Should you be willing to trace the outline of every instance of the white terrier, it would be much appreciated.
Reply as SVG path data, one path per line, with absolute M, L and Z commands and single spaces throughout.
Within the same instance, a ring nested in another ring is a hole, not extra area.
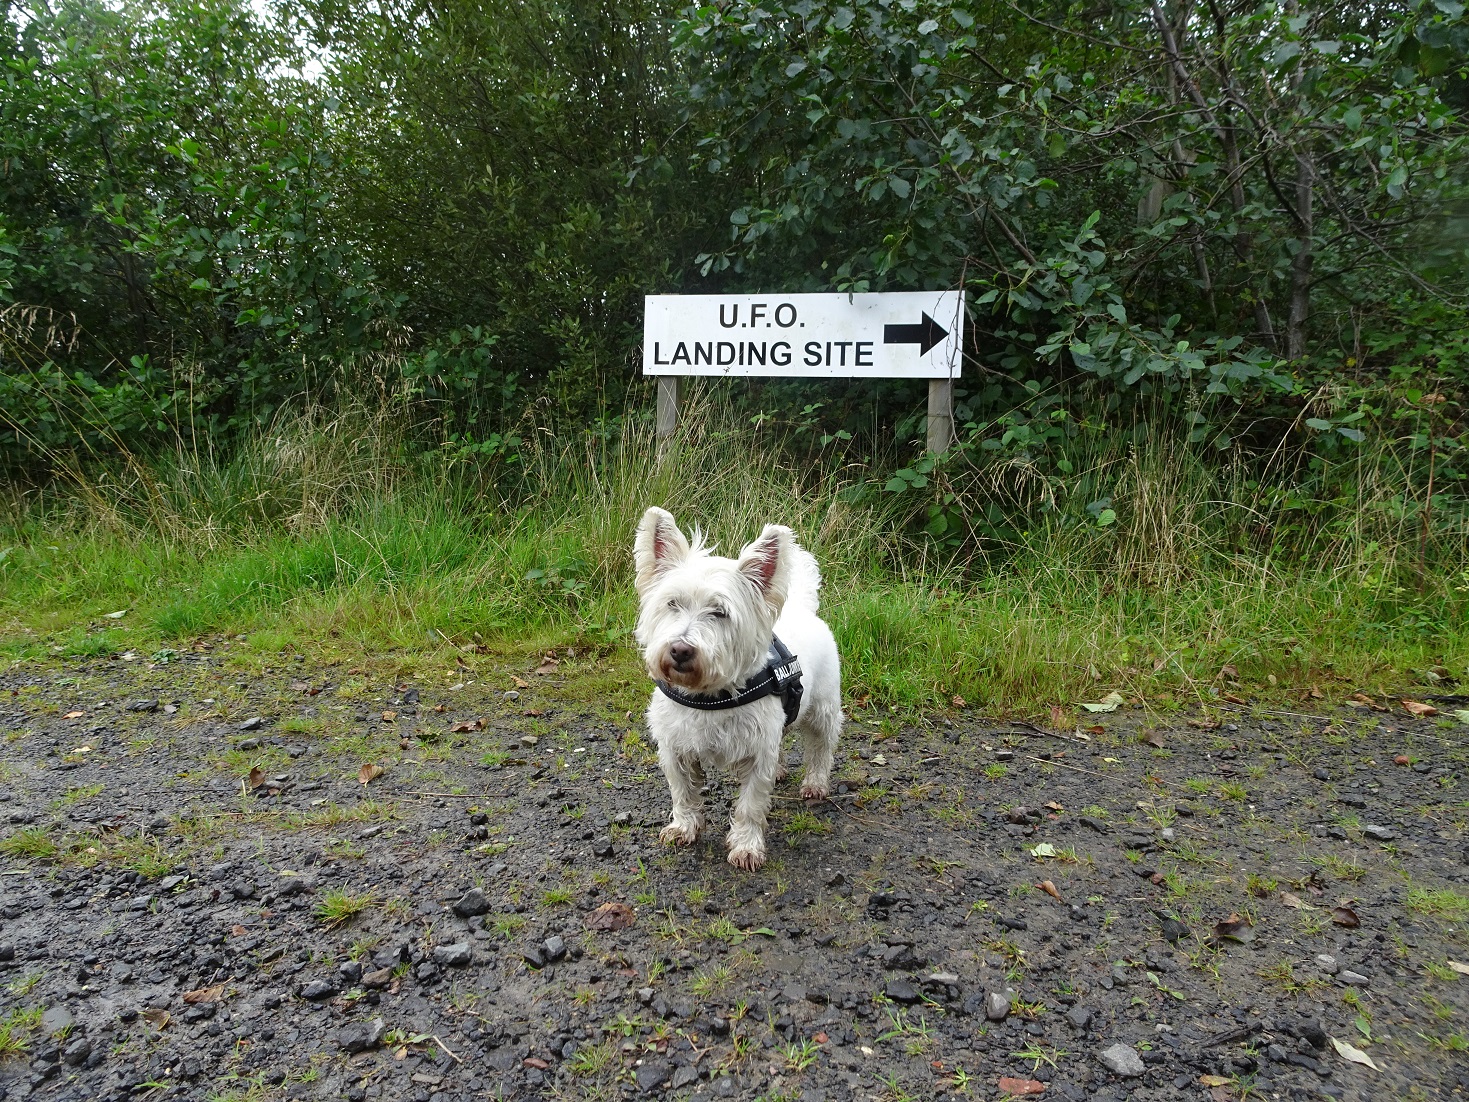
M 714 556 L 696 529 L 692 547 L 667 510 L 648 508 L 637 531 L 634 554 L 640 610 L 636 633 L 649 674 L 657 684 L 646 716 L 672 796 L 671 823 L 660 832 L 665 844 L 692 844 L 706 824 L 701 797 L 705 766 L 728 767 L 742 785 L 727 837 L 729 863 L 747 870 L 758 869 L 766 859 L 764 832 L 774 784 L 781 774 L 781 735 L 788 724 L 804 733 L 804 799 L 822 799 L 828 794 L 833 757 L 842 724 L 839 657 L 830 628 L 817 616 L 820 573 L 814 557 L 798 545 L 789 527 L 770 525 L 734 559 Z

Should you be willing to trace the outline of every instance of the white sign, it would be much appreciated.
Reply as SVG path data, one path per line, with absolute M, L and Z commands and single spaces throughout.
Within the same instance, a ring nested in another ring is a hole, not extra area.
M 875 377 L 946 379 L 960 377 L 964 316 L 962 291 L 930 292 L 653 296 L 645 297 L 644 375 Z

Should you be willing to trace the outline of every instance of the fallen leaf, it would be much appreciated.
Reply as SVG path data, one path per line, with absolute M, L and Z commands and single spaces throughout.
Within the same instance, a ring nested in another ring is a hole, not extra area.
M 828 1043 L 830 1037 L 824 1032 L 818 1032 L 812 1035 L 812 1040 L 819 1045 Z
M 252 767 L 248 775 L 247 780 L 248 787 L 252 790 L 261 786 L 265 780 L 265 775 L 259 767 Z
M 299 680 L 291 681 L 290 690 L 294 692 L 309 692 L 311 687 L 309 683 Z
M 1064 812 L 1064 807 L 1055 801 L 1051 801 L 1046 803 L 1044 806 L 1052 811 L 1059 813 Z
M 1221 720 L 1216 717 L 1206 717 L 1202 719 L 1188 719 L 1186 722 L 1188 726 L 1199 729 L 1206 730 L 1213 730 L 1221 727 Z
M 1210 1074 L 1205 1074 L 1200 1076 L 1199 1081 L 1201 1084 L 1209 1087 L 1220 1087 L 1232 1085 L 1233 1080 L 1227 1077 Z
M 452 732 L 457 733 L 465 733 L 478 730 L 484 730 L 486 726 L 486 722 L 482 717 L 473 721 L 467 721 L 456 724 L 451 728 Z
M 1231 680 L 1238 680 L 1238 672 L 1236 667 L 1230 663 L 1222 666 L 1219 673 L 1219 677 Z
M 966 703 L 963 697 L 955 694 L 951 699 L 952 706 L 956 708 L 964 708 Z
M 1243 918 L 1236 913 L 1232 913 L 1227 918 L 1215 924 L 1213 932 L 1215 937 L 1235 941 L 1243 944 L 1247 944 L 1254 939 L 1255 931 L 1248 919 Z
M 1160 657 L 1153 660 L 1151 664 L 1154 673 L 1159 672 L 1168 665 L 1168 658 L 1164 657 Z
M 398 714 L 395 710 L 386 710 L 381 713 L 382 720 L 391 722 L 396 719 Z
M 1360 927 L 1360 921 L 1358 916 L 1352 908 L 1344 905 L 1332 909 L 1331 918 L 1333 924 L 1350 929 L 1354 929 Z
M 1401 702 L 1406 710 L 1414 716 L 1423 717 L 1428 717 L 1438 715 L 1438 710 L 1435 706 L 1428 704 L 1404 699 Z
M 1406 766 L 1411 764 L 1411 759 L 1406 755 L 1397 755 L 1394 759 L 1394 764 L 1400 766 Z
M 1289 892 L 1280 891 L 1280 902 L 1287 907 L 1295 909 L 1314 909 L 1297 896 Z
M 86 713 L 83 711 L 77 710 L 65 714 L 62 718 L 69 720 L 83 717 Z
M 1331 1041 L 1334 1048 L 1343 1058 L 1351 1062 L 1372 1068 L 1377 1071 L 1381 1070 L 1369 1055 L 1361 1050 L 1332 1036 Z
M 882 766 L 887 764 L 887 760 L 883 754 L 879 753 L 874 755 L 869 759 L 872 764 Z
M 1460 974 L 1469 975 L 1469 965 L 1453 960 L 1448 960 L 1447 963 L 1449 968 Z
M 1228 693 L 1222 694 L 1222 699 L 1230 703 L 1242 706 L 1246 705 L 1246 700 L 1236 694 Z
M 1068 720 L 1068 716 L 1066 711 L 1062 706 L 1052 704 L 1049 709 L 1050 719 L 1050 726 L 1054 729 L 1059 731 L 1067 729 L 1072 726 Z
M 589 929 L 599 931 L 616 931 L 631 927 L 635 922 L 635 913 L 629 905 L 621 902 L 610 902 L 601 905 L 585 917 L 584 924 Z
M 1120 764 L 1120 759 L 1112 757 L 1103 757 L 1103 761 L 1107 763 Z
M 365 786 L 385 772 L 384 768 L 373 763 L 369 762 L 362 765 L 359 770 L 357 776 L 360 784 Z
M 248 930 L 242 925 L 237 924 L 231 927 L 231 935 L 237 937 L 247 936 Z
M 1048 894 L 1059 902 L 1064 902 L 1061 895 L 1054 884 L 1051 880 L 1045 880 L 1036 884 L 1036 887 Z
M 559 667 L 559 660 L 553 657 L 548 655 L 543 660 L 534 672 L 539 675 L 548 675 L 555 672 Z
M 1094 735 L 1099 735 L 1105 733 L 1106 729 L 1102 724 L 1095 724 L 1081 730 Z
M 216 1001 L 224 994 L 225 984 L 218 984 L 213 986 L 198 989 L 187 992 L 182 995 L 183 1001 L 190 1004 L 212 1003 Z
M 1041 1095 L 1045 1090 L 1047 1085 L 1036 1080 L 1001 1077 L 998 1081 L 998 1087 L 1001 1092 L 1015 1097 Z
M 1109 713 L 1115 711 L 1126 702 L 1120 693 L 1114 691 L 1096 703 L 1081 703 L 1079 706 L 1091 713 Z
M 512 680 L 516 688 L 530 688 L 530 683 L 516 675 L 512 675 Z
M 1039 859 L 1044 858 L 1053 858 L 1057 856 L 1057 851 L 1051 843 L 1045 842 L 1041 842 L 1029 851 L 1031 855 Z
M 1161 749 L 1165 747 L 1164 739 L 1156 732 L 1150 732 L 1141 740 L 1146 744 L 1156 748 Z
M 116 620 L 123 618 L 126 614 L 128 610 L 124 609 L 105 614 L 105 618 Z
M 1312 686 L 1307 695 L 1309 699 L 1317 699 L 1315 700 L 1325 699 L 1325 695 L 1317 686 Z
M 1454 710 L 1453 715 L 1462 723 L 1469 725 L 1469 709 Z
M 549 1063 L 542 1059 L 535 1057 L 527 1057 L 522 1060 L 523 1066 L 536 1068 L 543 1071 L 549 1069 Z
M 160 1030 L 166 1027 L 171 1020 L 171 1016 L 168 1011 L 158 1008 L 146 1008 L 139 1012 L 141 1017 Z

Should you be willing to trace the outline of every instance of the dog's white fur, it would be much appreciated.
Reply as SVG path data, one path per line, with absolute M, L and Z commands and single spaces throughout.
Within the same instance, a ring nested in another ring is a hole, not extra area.
M 655 506 L 646 511 L 637 531 L 634 554 L 640 610 L 636 634 L 649 675 L 691 693 L 708 694 L 737 690 L 762 669 L 774 633 L 800 660 L 804 693 L 794 727 L 804 735 L 803 798 L 820 800 L 828 794 L 833 757 L 842 724 L 839 656 L 831 631 L 817 614 L 820 571 L 813 556 L 798 545 L 789 527 L 770 525 L 734 559 L 715 556 L 696 529 L 691 545 L 668 512 Z M 772 695 L 735 708 L 708 712 L 681 705 L 655 689 L 646 716 L 672 796 L 671 822 L 659 836 L 667 844 L 692 844 L 706 824 L 701 795 L 705 767 L 727 767 L 742 785 L 727 836 L 729 862 L 748 871 L 758 868 L 766 859 L 764 834 L 773 788 L 779 776 L 784 715 L 781 699 Z

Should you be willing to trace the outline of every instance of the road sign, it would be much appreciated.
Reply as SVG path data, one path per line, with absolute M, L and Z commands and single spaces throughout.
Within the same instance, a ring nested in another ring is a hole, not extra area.
M 960 377 L 964 315 L 961 291 L 850 294 L 728 295 L 658 295 L 645 298 L 644 374 L 663 376 L 729 376 L 950 379 Z

